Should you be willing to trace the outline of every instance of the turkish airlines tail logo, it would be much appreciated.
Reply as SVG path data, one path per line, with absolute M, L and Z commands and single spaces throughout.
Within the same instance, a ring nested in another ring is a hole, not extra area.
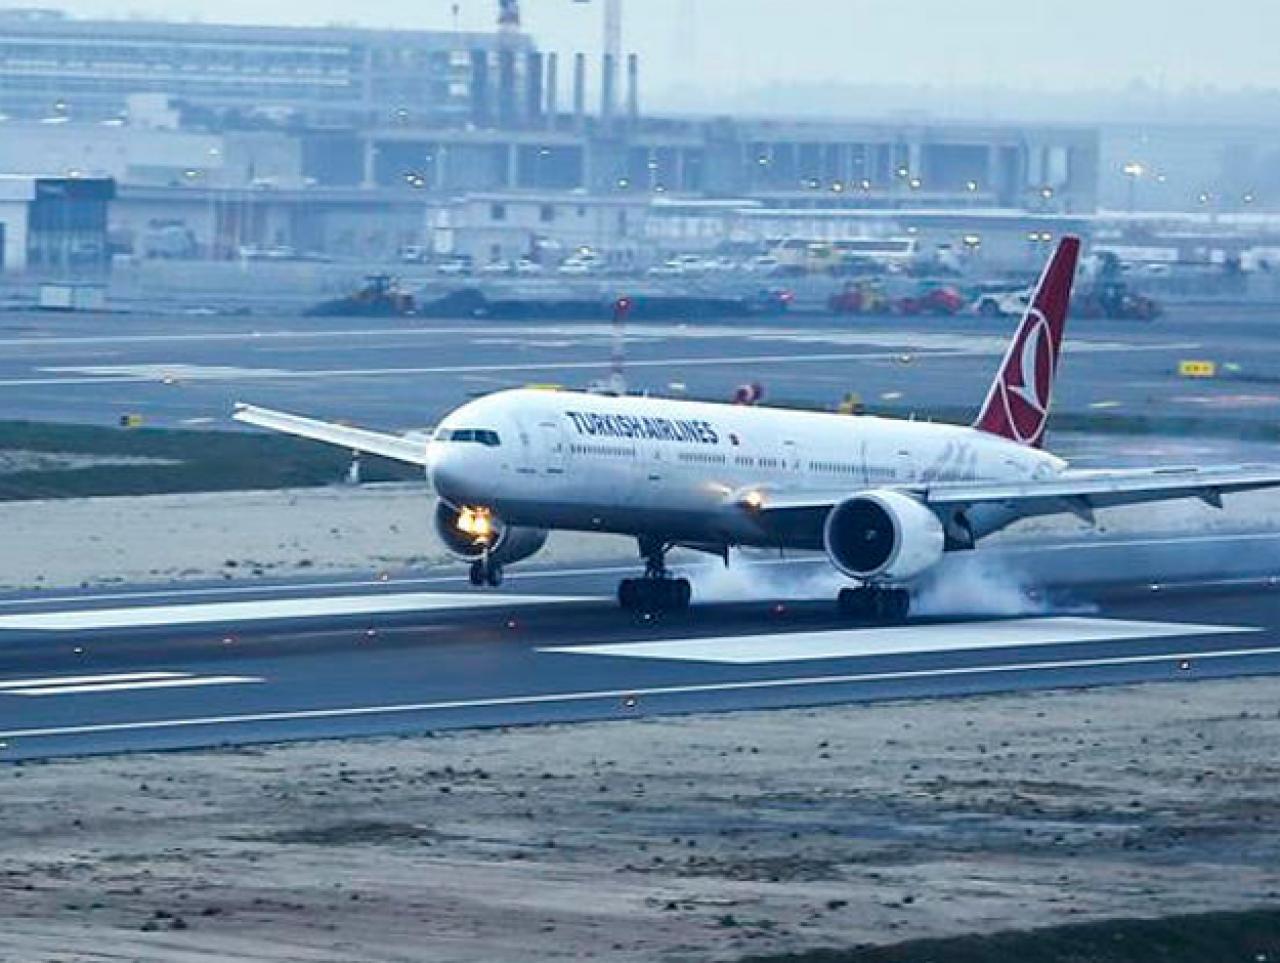
M 1044 271 L 1028 309 L 1007 352 L 974 427 L 1031 447 L 1040 447 L 1043 443 L 1065 328 L 1071 292 L 1081 245 L 1077 237 L 1064 237 Z

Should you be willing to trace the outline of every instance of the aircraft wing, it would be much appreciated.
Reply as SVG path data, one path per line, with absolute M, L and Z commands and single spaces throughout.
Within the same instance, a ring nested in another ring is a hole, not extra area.
M 943 483 L 923 488 L 923 500 L 929 505 L 950 507 L 989 503 L 1004 503 L 1016 508 L 1022 515 L 1035 515 L 1137 504 L 1192 497 L 1220 507 L 1223 495 L 1280 486 L 1280 466 L 1227 466 L 1223 467 L 1068 472 L 1050 479 L 1008 483 Z
M 243 404 L 237 404 L 232 417 L 238 421 L 264 428 L 406 463 L 422 466 L 427 466 L 427 440 L 376 432 Z
M 1220 508 L 1223 495 L 1280 486 L 1280 466 L 1226 466 L 1206 468 L 1181 468 L 1069 472 L 1047 479 L 1012 482 L 943 482 L 919 485 L 887 486 L 939 509 L 959 509 L 982 504 L 1002 504 L 1024 517 L 1066 513 L 1089 517 L 1094 509 L 1194 497 Z M 841 500 L 856 495 L 856 491 L 792 494 L 783 493 L 756 495 L 754 501 L 740 501 L 741 507 L 758 515 L 765 524 L 775 523 L 788 528 L 813 522 Z

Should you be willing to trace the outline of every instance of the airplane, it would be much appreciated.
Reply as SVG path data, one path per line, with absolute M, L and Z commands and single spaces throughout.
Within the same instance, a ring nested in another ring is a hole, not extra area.
M 742 546 L 820 552 L 852 583 L 838 593 L 840 611 L 871 622 L 900 623 L 910 615 L 911 586 L 950 552 L 973 550 L 982 539 L 1024 518 L 1070 513 L 1092 523 L 1095 509 L 1193 497 L 1220 508 L 1225 494 L 1280 486 L 1280 466 L 1246 466 L 1076 470 L 1043 448 L 1081 242 L 1064 236 L 1046 266 L 975 421 L 969 427 L 862 416 L 536 388 L 503 390 L 472 401 L 449 413 L 426 440 L 375 432 L 240 403 L 232 416 L 242 422 L 420 466 L 438 497 L 434 523 L 447 549 L 470 566 L 470 581 L 477 586 L 498 586 L 505 567 L 537 554 L 552 530 L 616 533 L 636 538 L 645 574 L 620 581 L 617 599 L 624 609 L 641 612 L 682 610 L 692 602 L 691 583 L 671 572 L 665 558 L 674 547 L 694 548 L 729 560 L 730 548 Z

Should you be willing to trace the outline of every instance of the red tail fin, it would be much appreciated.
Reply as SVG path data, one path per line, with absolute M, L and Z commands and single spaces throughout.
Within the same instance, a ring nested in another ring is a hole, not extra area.
M 1063 338 L 1073 282 L 1081 245 L 1078 237 L 1063 237 L 1041 277 L 1027 311 L 1011 343 L 975 424 L 975 428 L 1032 447 L 1040 447 L 1043 442 Z

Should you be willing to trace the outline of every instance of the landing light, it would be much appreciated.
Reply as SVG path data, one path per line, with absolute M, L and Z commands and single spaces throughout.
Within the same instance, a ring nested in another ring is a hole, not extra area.
M 456 524 L 458 530 L 473 537 L 478 541 L 486 541 L 493 533 L 493 521 L 487 509 L 478 509 L 464 508 L 459 514 Z
M 764 502 L 764 495 L 759 491 L 750 491 L 744 495 L 742 501 L 745 507 L 754 511 L 760 510 L 763 506 Z

